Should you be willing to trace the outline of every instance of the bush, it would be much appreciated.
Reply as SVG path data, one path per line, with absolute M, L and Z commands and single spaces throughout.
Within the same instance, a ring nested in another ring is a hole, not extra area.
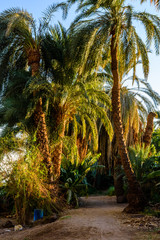
M 108 187 L 110 188 L 108 189 L 106 194 L 109 196 L 114 196 L 115 194 L 115 187 L 114 186 L 110 186 L 112 187 Z
M 60 180 L 62 184 L 60 186 L 62 189 L 66 197 L 67 203 L 73 205 L 77 207 L 79 206 L 78 199 L 79 196 L 82 196 L 87 194 L 88 188 L 87 175 L 89 171 L 93 171 L 98 167 L 97 163 L 98 159 L 100 156 L 100 154 L 92 155 L 90 152 L 83 161 L 79 161 L 77 160 L 77 156 L 76 154 L 74 159 L 68 159 L 67 157 L 63 156 L 61 171 L 61 176 Z
M 134 148 L 132 147 L 129 148 L 129 154 L 132 164 L 135 173 L 138 181 L 141 183 L 144 193 L 149 201 L 155 202 L 159 202 L 160 200 L 160 185 L 159 181 L 160 173 L 160 158 L 159 154 L 157 154 L 154 147 L 152 146 L 148 148 L 146 148 L 143 146 L 138 146 Z
M 34 208 L 45 208 L 47 212 L 51 211 L 52 203 L 53 200 L 51 198 L 49 189 L 47 183 L 47 172 L 39 153 L 37 149 L 28 149 L 25 156 L 19 159 L 13 164 L 11 172 L 9 176 L 6 180 L 6 188 L 9 195 L 13 196 L 17 218 L 19 223 L 24 224 L 28 223 Z
M 42 160 L 42 157 L 39 151 L 38 147 L 35 147 L 35 139 L 22 138 L 22 136 L 19 138 L 11 135 L 11 139 L 7 137 L 0 139 L 3 144 L 4 149 L 1 152 L 1 159 L 4 159 L 1 169 L 0 173 L 3 192 L 1 191 L 6 199 L 13 199 L 12 204 L 14 201 L 14 208 L 16 213 L 17 219 L 20 224 L 27 224 L 31 218 L 34 208 L 43 208 L 46 213 L 51 213 L 54 208 L 55 210 L 55 198 L 51 197 L 50 187 L 48 184 L 47 174 L 48 176 L 47 170 Z M 8 141 L 14 143 L 14 149 L 13 144 L 8 145 Z

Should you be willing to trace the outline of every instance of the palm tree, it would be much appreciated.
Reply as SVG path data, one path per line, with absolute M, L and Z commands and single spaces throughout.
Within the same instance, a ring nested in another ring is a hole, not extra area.
M 88 56 L 91 55 L 91 50 L 94 48 L 93 56 L 98 53 L 98 58 L 100 54 L 98 65 L 101 59 L 103 60 L 110 56 L 111 60 L 111 68 L 113 77 L 112 100 L 112 110 L 115 133 L 117 138 L 119 151 L 124 170 L 129 183 L 129 190 L 128 197 L 129 205 L 125 210 L 130 212 L 143 209 L 145 205 L 145 200 L 139 184 L 137 181 L 128 156 L 123 130 L 121 113 L 120 90 L 120 83 L 119 62 L 123 63 L 121 66 L 127 69 L 141 58 L 144 74 L 147 78 L 149 70 L 149 63 L 147 51 L 154 36 L 155 46 L 158 53 L 159 49 L 160 38 L 159 27 L 160 20 L 157 16 L 149 14 L 145 12 L 136 13 L 131 6 L 124 6 L 124 0 L 120 1 L 121 0 L 112 1 L 108 0 L 104 1 L 86 0 L 79 4 L 79 9 L 83 9 L 82 14 L 79 15 L 75 21 L 75 32 L 77 32 L 77 39 L 86 41 L 86 47 L 83 60 L 83 66 L 87 62 Z M 133 24 L 133 20 L 138 20 L 144 25 L 147 37 L 147 48 L 146 46 L 138 35 Z M 83 17 L 87 21 L 80 21 Z
M 135 145 L 138 140 L 137 136 L 139 132 L 139 122 L 141 122 L 144 126 L 146 123 L 146 119 L 148 116 L 149 111 L 150 112 L 156 112 L 157 107 L 160 103 L 160 97 L 158 93 L 152 89 L 150 85 L 146 80 L 147 79 L 142 79 L 138 78 L 135 74 L 135 78 L 133 82 L 133 76 L 129 77 L 128 78 L 128 73 L 131 71 L 129 69 L 125 72 L 122 73 L 122 69 L 123 68 L 119 69 L 120 73 L 121 99 L 121 103 L 122 107 L 121 108 L 122 120 L 123 124 L 124 136 L 128 146 Z M 111 70 L 110 64 L 111 63 L 107 64 L 102 75 L 104 76 L 105 86 L 106 93 L 111 96 L 111 90 L 113 86 L 113 78 Z M 152 118 L 151 123 L 153 121 L 153 117 L 156 114 L 152 113 L 154 114 L 149 114 L 150 116 L 152 115 L 151 120 Z M 130 82 L 130 87 L 126 85 Z M 141 144 L 141 141 L 139 141 L 139 144 Z M 132 87 L 131 84 L 131 80 L 132 82 Z
M 1 75 L 0 73 L 1 86 L 8 83 L 7 79 L 8 71 L 13 68 L 19 69 L 23 68 L 30 67 L 31 73 L 33 80 L 37 77 L 39 72 L 40 66 L 40 61 L 42 60 L 41 45 L 47 29 L 49 21 L 53 12 L 57 10 L 57 8 L 62 7 L 63 9 L 63 3 L 58 5 L 52 5 L 47 11 L 47 13 L 40 22 L 39 27 L 37 31 L 36 23 L 31 14 L 26 11 L 22 10 L 18 8 L 13 8 L 5 11 L 0 14 L 0 27 L 1 31 L 0 38 L 0 59 L 1 59 L 0 63 Z M 34 116 L 34 123 L 37 133 L 36 135 L 39 148 L 49 172 L 50 176 L 52 171 L 51 162 L 51 158 L 49 149 L 49 145 L 45 115 L 43 108 L 42 99 L 40 96 L 35 105 Z M 36 89 L 32 95 L 36 96 Z
M 49 46 L 49 52 L 42 51 L 48 54 L 47 58 L 49 61 L 45 63 L 46 75 L 49 80 L 48 85 L 46 88 L 46 94 L 49 99 L 49 108 L 48 120 L 50 123 L 50 135 L 54 136 L 54 139 L 51 139 L 53 147 L 51 151 L 51 156 L 54 168 L 55 179 L 59 180 L 62 152 L 63 142 L 66 127 L 70 122 L 74 122 L 74 128 L 77 129 L 76 125 L 79 117 L 84 129 L 87 121 L 91 127 L 93 138 L 96 138 L 96 122 L 95 120 L 98 116 L 104 124 L 105 128 L 109 132 L 109 136 L 112 137 L 112 128 L 106 113 L 105 108 L 110 107 L 110 99 L 101 88 L 100 82 L 91 75 L 89 75 L 85 83 L 83 77 L 77 74 L 79 62 L 75 60 L 74 56 L 77 49 L 72 49 L 72 36 L 70 32 L 65 30 L 61 24 L 58 25 L 50 30 L 50 34 L 47 35 L 42 47 Z M 75 140 L 76 138 L 77 132 L 75 135 Z M 47 44 L 44 44 L 46 40 Z M 84 138 L 85 134 L 83 134 Z
M 122 74 L 122 68 L 119 70 L 121 74 L 120 80 L 121 92 L 121 109 L 124 137 L 125 138 L 127 147 L 135 145 L 139 143 L 141 146 L 142 140 L 142 131 L 140 131 L 141 123 L 145 126 L 145 119 L 147 118 L 148 112 L 152 111 L 156 111 L 156 107 L 160 104 L 160 96 L 152 89 L 150 85 L 146 80 L 140 79 L 136 76 L 134 82 L 132 83 L 132 87 L 127 87 L 127 84 L 130 80 L 133 81 L 133 77 L 129 77 L 127 76 L 129 69 Z M 123 195 L 124 195 L 122 176 L 123 177 L 121 166 L 121 158 L 117 157 L 118 153 L 118 145 L 116 141 L 116 136 L 114 136 L 112 144 L 112 148 L 107 144 L 105 145 L 109 147 L 109 152 L 111 152 L 110 149 L 112 149 L 112 155 L 110 154 L 109 162 L 112 166 L 114 162 L 114 181 L 116 192 L 117 202 L 122 202 L 125 200 Z M 113 78 L 110 66 L 108 63 L 105 68 L 103 74 L 105 79 L 105 87 L 107 94 L 111 95 L 111 91 L 113 84 Z M 149 125 L 152 126 L 146 129 L 151 130 L 153 126 Z M 150 131 L 148 136 L 151 136 Z M 105 142 L 109 140 L 105 139 Z M 155 115 L 153 114 L 149 114 L 149 115 Z M 153 120 L 153 117 L 150 118 Z M 108 148 L 107 151 L 104 152 L 108 152 Z

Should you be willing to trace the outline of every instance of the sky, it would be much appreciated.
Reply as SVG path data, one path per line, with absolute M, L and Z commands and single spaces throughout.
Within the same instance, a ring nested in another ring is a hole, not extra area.
M 42 15 L 42 14 L 48 6 L 54 3 L 58 3 L 62 1 L 58 0 L 56 1 L 54 0 L 0 0 L 0 12 L 13 7 L 19 7 L 24 9 L 31 13 L 32 13 L 33 17 L 38 20 Z M 160 95 L 160 55 L 156 56 L 154 49 L 154 45 L 152 48 L 152 52 L 149 56 L 150 64 L 150 71 L 148 79 L 148 81 L 154 90 L 158 92 Z M 150 4 L 150 0 L 148 0 L 144 3 L 140 5 L 140 0 L 127 0 L 126 3 L 128 3 L 134 7 L 136 11 L 145 11 L 154 14 L 158 15 L 160 18 L 160 11 L 156 10 L 155 6 Z M 68 15 L 67 19 L 64 22 L 61 17 L 61 11 L 55 14 L 53 19 L 53 23 L 57 23 L 57 21 L 61 21 L 66 28 L 68 28 L 71 22 L 74 20 L 75 16 L 75 12 L 76 6 L 73 6 Z M 138 31 L 143 39 L 144 41 L 145 39 L 144 32 L 141 26 L 140 25 L 136 25 Z M 139 69 L 137 74 L 140 78 L 144 78 L 141 70 Z

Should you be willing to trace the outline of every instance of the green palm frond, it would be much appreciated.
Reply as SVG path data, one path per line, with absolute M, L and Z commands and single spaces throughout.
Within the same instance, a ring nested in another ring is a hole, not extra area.
M 44 22 L 51 22 L 49 21 L 53 18 L 53 14 L 60 8 L 61 9 L 63 14 L 63 18 L 67 18 L 66 17 L 68 13 L 68 7 L 66 3 L 61 3 L 57 4 L 53 4 L 48 7 L 45 11 L 43 15 L 44 15 L 42 19 L 43 19 Z
M 82 73 L 84 69 L 84 64 L 87 70 L 87 65 L 95 69 L 97 69 L 102 63 L 103 55 L 105 51 L 108 52 L 107 48 L 110 44 L 111 30 L 113 25 L 116 37 L 120 47 L 118 55 L 119 59 L 120 69 L 125 69 L 122 71 L 127 71 L 127 69 L 134 68 L 134 77 L 135 79 L 136 68 L 136 64 L 141 58 L 144 75 L 146 77 L 148 76 L 149 68 L 148 51 L 151 45 L 152 40 L 155 45 L 156 52 L 159 53 L 160 37 L 160 20 L 157 16 L 144 12 L 134 12 L 134 9 L 130 6 L 125 6 L 123 1 L 92 1 L 84 0 L 78 4 L 78 9 L 83 11 L 72 24 L 72 32 L 75 33 L 75 41 L 74 41 L 76 45 L 83 46 L 84 52 L 79 48 L 78 54 L 82 55 Z M 135 20 L 141 22 L 144 27 L 146 34 L 146 46 L 137 33 L 134 24 Z M 97 52 L 101 55 L 96 58 Z M 80 41 L 84 41 L 80 45 Z

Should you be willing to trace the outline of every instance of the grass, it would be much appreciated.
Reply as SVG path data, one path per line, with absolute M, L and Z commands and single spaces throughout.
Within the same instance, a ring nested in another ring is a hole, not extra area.
M 58 219 L 61 220 L 71 218 L 71 216 L 69 215 L 65 215 L 67 216 L 63 216 Z

